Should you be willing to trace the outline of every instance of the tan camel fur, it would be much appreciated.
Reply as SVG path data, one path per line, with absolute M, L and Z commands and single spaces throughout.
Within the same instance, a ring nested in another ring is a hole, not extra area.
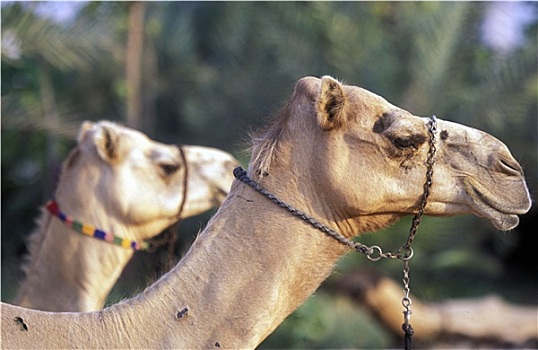
M 155 142 L 140 132 L 109 122 L 96 123 L 85 122 L 80 129 L 77 145 L 64 163 L 55 198 L 62 211 L 85 224 L 110 232 L 120 237 L 143 241 L 153 237 L 179 219 L 198 214 L 220 204 L 228 192 L 233 178 L 231 172 L 238 163 L 231 155 L 218 149 L 196 146 L 182 146 L 187 164 L 187 172 L 178 147 Z M 28 262 L 25 267 L 26 277 L 19 290 L 17 303 L 21 306 L 48 311 L 94 311 L 102 308 L 106 298 L 134 251 L 77 233 L 43 209 L 37 231 L 31 236 Z M 180 214 L 180 207 L 183 202 L 185 177 L 187 176 L 187 197 Z
M 309 297 L 331 272 L 335 264 L 349 249 L 289 213 L 241 182 L 235 180 L 226 200 L 177 266 L 139 296 L 97 312 L 85 313 L 48 313 L 2 304 L 2 343 L 5 348 L 197 348 L 254 348 L 270 334 L 283 320 Z M 289 103 L 264 133 L 254 139 L 253 153 L 248 174 L 275 195 L 349 237 L 384 227 L 401 217 L 414 212 L 422 195 L 429 136 L 428 119 L 414 116 L 372 93 L 358 87 L 342 85 L 331 77 L 309 78 L 299 80 Z M 527 212 L 531 203 L 521 168 L 503 143 L 486 133 L 439 119 L 438 125 L 433 183 L 426 214 L 444 216 L 471 213 L 490 219 L 499 229 L 508 230 L 519 224 L 517 215 Z

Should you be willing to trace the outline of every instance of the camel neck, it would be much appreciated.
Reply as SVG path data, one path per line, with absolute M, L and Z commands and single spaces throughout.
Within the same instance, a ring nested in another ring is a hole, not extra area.
M 2 310 L 7 319 L 20 318 L 33 330 L 32 336 L 43 336 L 43 347 L 74 347 L 83 343 L 86 347 L 99 348 L 137 347 L 146 348 L 255 348 L 290 314 L 310 296 L 328 276 L 341 256 L 348 252 L 349 248 L 326 236 L 242 183 L 235 181 L 227 199 L 178 265 L 140 295 L 97 312 L 52 314 L 3 305 Z M 17 338 L 17 347 L 23 347 L 32 342 L 31 338 Z M 44 337 L 52 332 L 66 336 L 59 340 Z M 310 198 L 303 198 L 298 204 L 303 205 Z M 267 188 L 274 184 L 266 181 Z M 115 248 L 102 242 L 90 240 Z
M 132 256 L 133 251 L 109 244 L 105 242 L 87 237 L 74 232 L 57 218 L 47 211 L 43 211 L 38 230 L 30 239 L 30 250 L 27 264 L 25 269 L 26 277 L 22 283 L 18 292 L 17 303 L 25 307 L 49 311 L 90 311 L 102 308 L 107 296 L 124 267 Z
M 278 326 L 281 322 L 313 293 L 331 272 L 335 264 L 348 248 L 323 235 L 242 184 L 237 183 L 231 194 L 186 255 L 178 265 L 140 296 L 126 303 L 130 307 L 124 308 L 121 304 L 107 309 L 112 314 L 123 314 L 126 318 L 148 319 L 165 316 L 170 322 L 168 335 L 175 347 L 188 348 L 213 347 L 217 345 L 226 348 L 254 348 Z

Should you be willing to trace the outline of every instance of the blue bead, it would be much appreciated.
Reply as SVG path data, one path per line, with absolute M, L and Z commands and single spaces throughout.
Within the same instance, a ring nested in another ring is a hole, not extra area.
M 104 231 L 97 229 L 96 229 L 94 233 L 94 237 L 105 240 L 106 233 Z

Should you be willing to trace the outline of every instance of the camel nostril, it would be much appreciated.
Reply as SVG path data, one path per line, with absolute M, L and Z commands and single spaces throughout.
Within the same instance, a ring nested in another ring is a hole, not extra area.
M 522 169 L 520 165 L 516 162 L 512 160 L 510 160 L 500 159 L 498 163 L 498 170 L 508 175 L 515 176 L 521 176 L 522 174 Z

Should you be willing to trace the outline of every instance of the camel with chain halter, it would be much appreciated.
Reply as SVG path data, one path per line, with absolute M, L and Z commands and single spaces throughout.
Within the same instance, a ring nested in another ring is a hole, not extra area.
M 528 212 L 531 203 L 521 167 L 502 142 L 481 131 L 439 119 L 433 131 L 430 119 L 415 116 L 391 104 L 381 97 L 359 87 L 344 85 L 329 77 L 317 78 L 307 77 L 298 81 L 290 101 L 264 132 L 253 138 L 252 157 L 246 175 L 239 169 L 234 173 L 243 180 L 250 179 L 280 201 L 306 214 L 347 240 L 364 232 L 377 230 L 418 211 L 423 191 L 432 131 L 436 150 L 428 199 L 424 209 L 424 215 L 447 216 L 471 213 L 487 218 L 500 230 L 510 230 L 519 223 L 518 215 Z M 138 296 L 96 312 L 84 313 L 56 313 L 36 311 L 2 303 L 2 341 L 5 348 L 59 347 L 116 348 L 255 348 L 292 312 L 307 299 L 330 274 L 339 258 L 350 251 L 350 246 L 336 240 L 273 202 L 242 182 L 235 181 L 225 201 L 181 261 L 169 272 Z
M 26 278 L 20 286 L 16 302 L 21 306 L 48 311 L 94 311 L 102 308 L 108 294 L 135 251 L 153 248 L 149 240 L 180 219 L 196 215 L 219 205 L 229 191 L 233 179 L 230 172 L 239 162 L 228 153 L 214 148 L 195 146 L 174 146 L 155 142 L 141 132 L 106 121 L 96 123 L 84 122 L 78 134 L 78 144 L 65 160 L 54 200 L 49 202 L 42 213 L 37 230 L 31 235 L 29 243 L 29 255 L 24 267 Z

